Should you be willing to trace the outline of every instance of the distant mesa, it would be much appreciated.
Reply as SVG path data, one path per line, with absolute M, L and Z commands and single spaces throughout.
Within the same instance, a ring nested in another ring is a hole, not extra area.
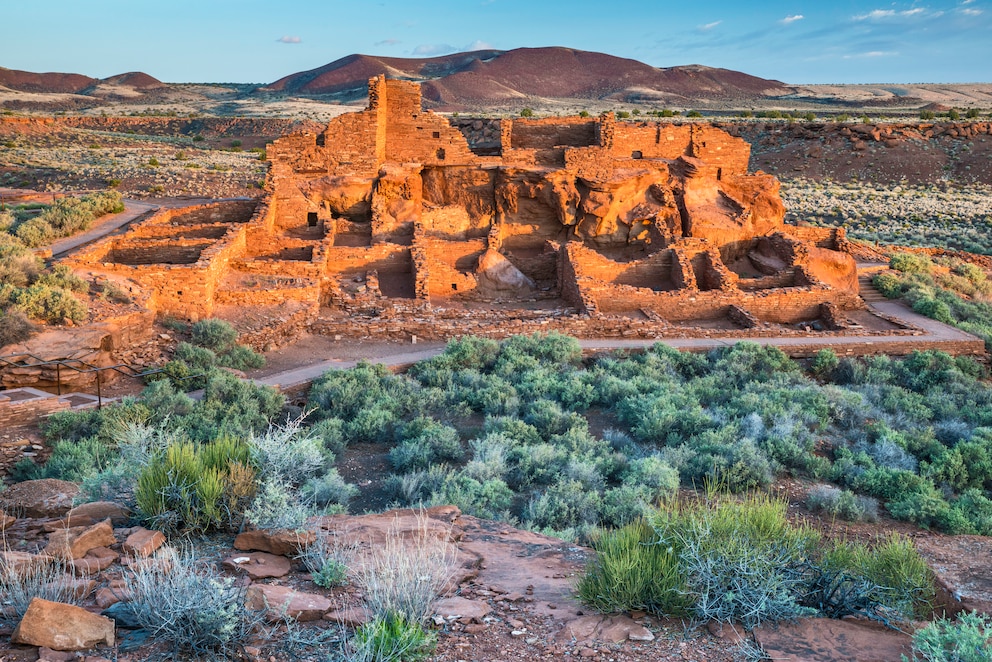
M 368 78 L 380 75 L 421 83 L 425 105 L 436 108 L 454 109 L 485 104 L 522 104 L 535 97 L 544 98 L 629 101 L 741 100 L 788 95 L 796 90 L 779 81 L 765 79 L 730 70 L 694 65 L 659 68 L 634 60 L 593 52 L 558 47 L 513 49 L 509 51 L 487 50 L 418 59 L 351 55 L 316 69 L 289 75 L 259 90 L 304 95 L 334 95 L 344 102 L 364 98 Z
M 0 67 L 0 86 L 17 91 L 36 93 L 66 93 L 75 94 L 99 82 L 99 80 L 78 74 L 66 73 L 38 73 L 9 69 Z
M 110 77 L 102 80 L 75 73 L 39 73 L 8 69 L 0 67 L 0 86 L 16 91 L 46 94 L 88 94 L 104 85 L 132 88 L 136 90 L 146 91 L 167 87 L 164 83 L 149 75 L 142 72 L 129 72 Z

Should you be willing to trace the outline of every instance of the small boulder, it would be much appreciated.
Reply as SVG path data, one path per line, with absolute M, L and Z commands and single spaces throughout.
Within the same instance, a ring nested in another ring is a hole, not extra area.
M 235 549 L 246 551 L 261 551 L 283 556 L 294 556 L 304 549 L 316 539 L 315 533 L 311 531 L 296 531 L 285 529 L 273 529 L 271 530 L 257 530 L 243 532 L 236 537 L 233 545 Z
M 131 515 L 127 508 L 115 502 L 107 501 L 97 501 L 82 504 L 71 509 L 67 514 L 68 526 L 76 526 L 75 519 L 89 518 L 94 521 L 101 521 L 109 518 L 113 524 L 118 525 L 127 522 Z
M 291 563 L 286 557 L 274 555 L 264 552 L 252 552 L 228 557 L 222 562 L 223 566 L 235 572 L 247 574 L 253 580 L 268 578 L 277 578 L 286 576 L 291 571 Z
M 807 618 L 796 622 L 760 626 L 753 631 L 754 639 L 768 657 L 777 661 L 790 662 L 804 662 L 811 659 L 820 662 L 889 662 L 911 654 L 912 640 L 908 634 L 888 629 L 880 624 L 858 621 L 821 618 Z
M 0 508 L 11 514 L 33 518 L 41 518 L 60 517 L 68 512 L 72 507 L 73 499 L 79 494 L 79 488 L 75 483 L 54 479 L 42 479 L 19 482 L 0 492 Z
M 149 557 L 165 543 L 166 539 L 163 533 L 159 531 L 150 530 L 140 527 L 138 527 L 132 530 L 123 544 L 122 548 L 124 552 L 134 557 L 145 558 Z
M 481 623 L 483 618 L 492 610 L 486 602 L 467 599 L 459 596 L 454 596 L 439 600 L 434 604 L 433 613 L 447 620 L 457 620 L 463 624 L 467 624 L 472 622 Z
M 598 641 L 612 643 L 620 643 L 628 640 L 637 641 L 653 641 L 655 637 L 649 630 L 626 615 L 612 616 L 591 615 L 579 617 L 566 623 L 564 627 L 555 638 L 559 640 L 588 641 Z
M 47 601 L 40 598 L 34 598 L 11 636 L 12 643 L 41 646 L 60 651 L 85 650 L 100 644 L 113 645 L 115 640 L 115 625 L 113 620 L 91 613 L 83 608 L 67 604 Z
M 356 607 L 348 607 L 341 609 L 332 611 L 325 614 L 322 619 L 352 628 L 357 628 L 363 626 L 370 620 L 370 616 L 367 610 Z
M 267 618 L 274 623 L 287 617 L 302 622 L 320 620 L 325 613 L 329 612 L 332 606 L 330 600 L 320 595 L 300 592 L 290 587 L 264 584 L 255 584 L 247 588 L 246 601 L 247 608 L 254 610 L 265 610 Z
M 88 551 L 82 558 L 72 560 L 70 564 L 74 573 L 78 575 L 94 575 L 110 567 L 120 556 L 117 552 L 106 547 L 98 547 Z
M 15 517 L 9 515 L 2 510 L 0 510 L 0 531 L 4 531 L 7 527 L 12 525 L 16 521 Z
M 68 560 L 83 558 L 91 550 L 98 547 L 107 547 L 117 543 L 111 523 L 109 519 L 83 529 L 77 528 L 56 530 L 49 535 L 49 544 L 44 551 L 51 556 Z

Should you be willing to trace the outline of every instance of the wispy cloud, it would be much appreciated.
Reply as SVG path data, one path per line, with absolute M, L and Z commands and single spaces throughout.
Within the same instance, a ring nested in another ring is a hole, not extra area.
M 412 54 L 416 56 L 429 57 L 442 55 L 459 52 L 467 52 L 494 49 L 494 46 L 488 42 L 481 40 L 475 40 L 461 47 L 456 47 L 446 43 L 434 44 L 423 44 L 419 45 L 413 49 Z
M 446 54 L 454 52 L 458 49 L 448 44 L 422 44 L 415 47 L 412 52 L 413 55 L 422 56 L 432 56 Z
M 979 9 L 969 8 L 961 9 L 961 13 L 968 16 L 977 16 L 982 15 L 983 11 Z
M 920 7 L 916 7 L 908 10 L 880 9 L 876 9 L 866 13 L 853 16 L 854 21 L 871 21 L 905 17 L 921 17 L 926 14 L 928 10 Z M 942 12 L 938 12 L 936 15 L 942 14 Z
M 697 26 L 700 31 L 708 31 L 718 26 L 724 21 L 719 20 L 713 22 Z
M 302 43 L 302 38 L 298 36 L 293 36 L 285 35 L 276 40 L 278 43 L 289 44 L 298 44 Z
M 884 51 L 870 51 L 861 53 L 844 55 L 842 59 L 854 59 L 873 58 L 897 56 L 898 52 Z
M 375 46 L 391 46 L 396 45 L 401 43 L 400 39 L 391 38 L 383 40 L 374 43 Z
M 787 25 L 804 19 L 805 17 L 799 13 L 795 15 L 789 15 L 784 18 L 780 20 L 780 23 Z

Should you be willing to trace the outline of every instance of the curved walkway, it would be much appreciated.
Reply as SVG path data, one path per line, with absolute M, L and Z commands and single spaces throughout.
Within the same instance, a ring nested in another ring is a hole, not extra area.
M 728 347 L 744 340 L 778 348 L 793 357 L 808 357 L 823 349 L 830 348 L 842 355 L 907 354 L 915 349 L 939 349 L 954 354 L 984 354 L 985 348 L 982 340 L 958 329 L 915 313 L 900 301 L 874 302 L 870 307 L 883 314 L 897 318 L 921 330 L 917 335 L 871 335 L 744 338 L 681 338 L 641 340 L 621 339 L 582 339 L 578 341 L 585 353 L 623 349 L 645 349 L 657 343 L 665 344 L 679 350 L 701 352 L 720 347 Z M 283 391 L 300 391 L 329 370 L 353 368 L 360 361 L 332 359 L 254 379 L 255 383 L 276 387 Z M 396 369 L 400 369 L 443 352 L 443 348 L 431 348 L 378 357 L 372 356 L 363 360 Z
M 159 205 L 127 199 L 124 202 L 125 210 L 119 213 L 102 217 L 86 231 L 57 241 L 52 243 L 50 247 L 53 257 L 60 257 L 80 247 L 93 242 L 145 216 L 153 213 L 159 209 Z

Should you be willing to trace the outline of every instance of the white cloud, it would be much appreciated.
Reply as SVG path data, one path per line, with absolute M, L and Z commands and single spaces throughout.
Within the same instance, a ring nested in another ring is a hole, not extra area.
M 699 30 L 706 31 L 710 30 L 716 27 L 722 23 L 722 20 L 718 20 L 713 22 L 697 26 Z
M 298 44 L 302 43 L 302 38 L 298 36 L 291 36 L 285 35 L 277 40 L 278 43 L 289 44 Z
M 859 59 L 868 58 L 889 57 L 898 55 L 898 52 L 888 51 L 869 51 L 863 53 L 844 55 L 842 59 Z
M 495 48 L 492 44 L 486 41 L 480 40 L 476 40 L 461 49 L 463 51 L 468 51 L 491 50 Z
M 961 13 L 968 16 L 976 16 L 980 15 L 984 12 L 980 9 L 966 8 L 961 10 Z
M 797 21 L 803 20 L 805 17 L 800 14 L 795 15 L 789 15 L 782 19 L 781 19 L 780 23 L 787 25 Z
M 872 20 L 881 20 L 901 17 L 905 18 L 927 16 L 935 17 L 943 14 L 943 12 L 928 12 L 928 8 L 916 7 L 911 9 L 898 11 L 891 9 L 876 9 L 866 13 L 853 16 L 853 20 L 859 21 Z
M 421 44 L 414 48 L 412 52 L 413 55 L 422 56 L 434 56 L 446 54 L 454 52 L 458 49 L 448 44 Z
M 392 46 L 401 43 L 400 39 L 390 38 L 388 39 L 382 40 L 374 43 L 375 46 Z

